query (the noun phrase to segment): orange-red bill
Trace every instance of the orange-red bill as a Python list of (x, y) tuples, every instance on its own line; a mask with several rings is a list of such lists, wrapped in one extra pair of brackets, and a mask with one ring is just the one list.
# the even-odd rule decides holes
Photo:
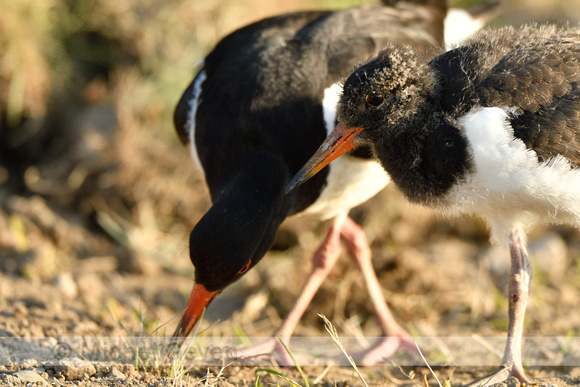
[(176, 330), (173, 335), (173, 337), (186, 337), (191, 332), (202, 315), (205, 309), (217, 294), (219, 294), (220, 290), (216, 291), (209, 291), (202, 285), (198, 283), (194, 283), (194, 286), (189, 298), (187, 305), (180, 322)]
[(361, 127), (352, 127), (348, 128), (341, 123), (339, 123), (331, 134), (329, 135), (316, 152), (293, 178), (286, 188), (286, 193), (310, 179), (331, 162), (337, 158), (350, 150), (361, 142), (356, 140), (357, 135), (365, 129)]

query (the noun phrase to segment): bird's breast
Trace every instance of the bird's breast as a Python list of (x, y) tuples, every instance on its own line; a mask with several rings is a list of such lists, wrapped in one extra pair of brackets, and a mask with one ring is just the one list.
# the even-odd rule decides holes
[(469, 212), (481, 215), (488, 219), (499, 218), (517, 218), (519, 214), (532, 214), (537, 218), (550, 222), (580, 224), (580, 168), (572, 168), (569, 161), (561, 155), (556, 156), (544, 161), (540, 161), (536, 152), (526, 147), (523, 141), (515, 136), (508, 118), (509, 109), (495, 108), (478, 108), (458, 120), (459, 124), (468, 140), (470, 157), (473, 163), (473, 168), (463, 181), (457, 183), (444, 198), (446, 208), (454, 212)]
[(363, 203), (374, 196), (388, 184), (390, 178), (376, 160), (363, 159), (347, 155), (343, 155), (334, 161), (328, 166), (330, 170), (326, 180), (326, 184), (316, 201), (299, 215), (312, 215), (320, 217), (323, 220), (330, 219), (338, 215), (348, 211), (352, 208)]

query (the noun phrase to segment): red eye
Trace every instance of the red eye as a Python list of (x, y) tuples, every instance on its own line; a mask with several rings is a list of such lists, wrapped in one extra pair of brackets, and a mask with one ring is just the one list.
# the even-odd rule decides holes
[(249, 267), (250, 268), (252, 260), (251, 262), (251, 259), (248, 263), (238, 270), (237, 275), (241, 275), (248, 271)]

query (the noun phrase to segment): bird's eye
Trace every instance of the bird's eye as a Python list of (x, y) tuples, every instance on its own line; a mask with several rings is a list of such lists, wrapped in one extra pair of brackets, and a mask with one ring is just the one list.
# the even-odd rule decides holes
[(379, 93), (372, 93), (367, 96), (366, 101), (367, 106), (378, 106), (383, 102), (384, 98), (383, 94)]
[(239, 275), (243, 274), (248, 271), (249, 267), (250, 269), (251, 263), (252, 262), (250, 259), (250, 261), (239, 270), (238, 269), (237, 275)]

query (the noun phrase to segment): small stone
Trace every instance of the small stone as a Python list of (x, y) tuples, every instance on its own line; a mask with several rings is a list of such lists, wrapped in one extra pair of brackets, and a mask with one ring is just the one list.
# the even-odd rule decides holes
[(38, 365), (38, 361), (36, 359), (30, 358), (26, 358), (28, 359), (24, 359), (20, 360), (19, 365), (28, 371), (34, 371)]
[(14, 385), (19, 382), (19, 379), (16, 377), (12, 375), (8, 374), (0, 374), (0, 385), (5, 385), (9, 386), (10, 385)]
[(81, 379), (86, 375), (90, 376), (96, 373), (96, 369), (92, 363), (76, 358), (71, 359), (64, 359), (60, 361), (55, 366), (55, 371), (63, 376), (67, 380), (77, 380)]
[(519, 387), (522, 385), (521, 384), (518, 379), (517, 379), (514, 377), (509, 377), (509, 378), (505, 380), (505, 381), (490, 385), (489, 387)]
[(41, 375), (36, 372), (32, 371), (24, 370), (25, 371), (20, 371), (13, 374), (16, 378), (27, 383), (28, 384), (36, 383), (40, 383), (44, 386), (48, 386), (49, 384), (43, 379)]
[(13, 304), (13, 306), (14, 312), (16, 317), (23, 317), (28, 315), (28, 309), (24, 303), (20, 301), (18, 301)]
[(0, 329), (0, 337), (18, 337), (17, 334), (9, 330), (5, 329)]
[(78, 294), (78, 287), (76, 283), (73, 278), (72, 274), (69, 272), (64, 272), (57, 275), (54, 281), (56, 287), (64, 297), (71, 298), (75, 298)]
[(126, 375), (117, 369), (115, 368), (113, 368), (107, 375), (107, 377), (115, 379), (126, 379)]

